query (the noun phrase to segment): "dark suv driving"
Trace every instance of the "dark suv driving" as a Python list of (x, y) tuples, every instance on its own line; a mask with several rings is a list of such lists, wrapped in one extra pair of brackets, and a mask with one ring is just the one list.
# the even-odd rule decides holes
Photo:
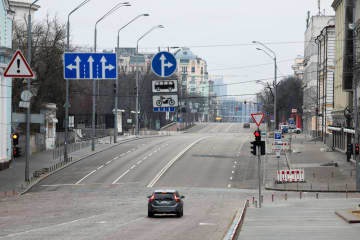
[(148, 217), (153, 217), (155, 213), (156, 214), (176, 214), (178, 218), (183, 216), (183, 206), (184, 204), (182, 199), (186, 198), (185, 197), (180, 195), (178, 191), (174, 190), (155, 190), (152, 195), (148, 196), (149, 200), (148, 205)]

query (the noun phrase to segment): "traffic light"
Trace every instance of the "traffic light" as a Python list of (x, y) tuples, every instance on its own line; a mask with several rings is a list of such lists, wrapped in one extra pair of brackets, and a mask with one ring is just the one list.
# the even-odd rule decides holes
[(256, 141), (261, 141), (261, 131), (258, 130), (254, 132), (255, 140)]
[(19, 147), (13, 147), (13, 157), (19, 157), (21, 155), (21, 151)]
[(358, 155), (359, 155), (360, 149), (360, 148), (359, 144), (355, 144), (355, 154)]
[(256, 152), (257, 146), (257, 142), (256, 141), (252, 141), (251, 144), (252, 145), (251, 148), (252, 149), (251, 153), (254, 155), (256, 155), (257, 151)]
[(12, 135), (13, 145), (13, 146), (17, 146), (19, 143), (19, 134), (15, 133)]

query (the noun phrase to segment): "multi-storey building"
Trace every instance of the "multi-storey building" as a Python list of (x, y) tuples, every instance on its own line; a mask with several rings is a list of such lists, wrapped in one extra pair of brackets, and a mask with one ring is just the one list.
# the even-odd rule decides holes
[(303, 80), (304, 76), (304, 57), (300, 56), (297, 56), (295, 59), (294, 65), (292, 65), (292, 68), (294, 72), (294, 76), (299, 79)]
[[(14, 22), (17, 24), (27, 24), (29, 11), (30, 6), (33, 1), (27, 0), (9, 0), (11, 9), (15, 11)], [(33, 3), (32, 8), (29, 13), (33, 16), (34, 12), (38, 10), (41, 7), (38, 5)]]
[(317, 83), (318, 91), (318, 101), (317, 105), (319, 116), (318, 116), (320, 127), (317, 128), (320, 129), (320, 135), (325, 144), (327, 142), (327, 138), (330, 138), (330, 142), (332, 142), (331, 138), (332, 132), (328, 130), (328, 126), (332, 125), (332, 113), (334, 105), (334, 87), (335, 61), (335, 24), (334, 20), (330, 20), (329, 24), (322, 30), (319, 36), (315, 40), (318, 46), (318, 85)]
[(304, 66), (304, 72), (303, 85), (304, 89), (303, 114), (303, 124), (305, 133), (309, 134), (313, 136), (318, 136), (319, 131), (317, 121), (318, 123), (317, 110), (317, 81), (318, 51), (317, 46), (315, 42), (316, 37), (318, 36), (324, 27), (328, 25), (329, 21), (335, 17), (331, 16), (314, 16), (312, 17), (308, 16), (307, 24), (305, 33)]
[(352, 107), (352, 80), (353, 76), (352, 72), (353, 58), (353, 31), (349, 28), (349, 24), (353, 22), (353, 0), (334, 0), (332, 6), (336, 13), (335, 22), (335, 43), (336, 41), (335, 50), (335, 67), (334, 90), (334, 109), (332, 113), (333, 122), (333, 126), (327, 128), (332, 131), (333, 137), (332, 146), (338, 150), (342, 151), (346, 151), (346, 144), (351, 142), (352, 135), (351, 131), (345, 131), (342, 129), (351, 127), (351, 114), (350, 114)]
[(12, 154), (11, 145), (11, 113), (12, 83), (12, 79), (3, 77), (6, 68), (10, 60), (12, 53), (12, 26), (13, 12), (10, 8), (8, 0), (1, 0), (0, 3), (0, 170), (8, 168), (11, 158)]

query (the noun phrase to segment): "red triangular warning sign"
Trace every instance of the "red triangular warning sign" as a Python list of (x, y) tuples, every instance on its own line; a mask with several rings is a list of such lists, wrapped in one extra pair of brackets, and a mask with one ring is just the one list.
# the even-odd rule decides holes
[(13, 57), (12, 58), (4, 74), (4, 77), (21, 78), (32, 78), (35, 76), (34, 75), (29, 65), (20, 50), (17, 50)]
[(258, 113), (254, 114), (251, 114), (251, 116), (253, 120), (256, 124), (257, 126), (261, 126), (260, 125), (264, 118), (264, 113)]

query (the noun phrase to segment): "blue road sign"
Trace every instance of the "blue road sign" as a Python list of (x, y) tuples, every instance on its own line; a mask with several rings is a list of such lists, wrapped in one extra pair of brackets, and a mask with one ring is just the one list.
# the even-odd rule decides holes
[(152, 65), (152, 71), (157, 75), (161, 77), (168, 77), (172, 75), (176, 70), (177, 66), (177, 62), (173, 54), (172, 54), (168, 52), (159, 52), (153, 57), (151, 67)]
[(117, 79), (117, 59), (115, 53), (64, 53), (64, 79), (97, 79), (99, 80), (104, 79)]
[(281, 132), (275, 132), (274, 135), (274, 139), (277, 140), (282, 140), (282, 136)]
[(175, 109), (177, 108), (173, 107), (154, 107), (153, 110), (155, 112), (175, 112)]

